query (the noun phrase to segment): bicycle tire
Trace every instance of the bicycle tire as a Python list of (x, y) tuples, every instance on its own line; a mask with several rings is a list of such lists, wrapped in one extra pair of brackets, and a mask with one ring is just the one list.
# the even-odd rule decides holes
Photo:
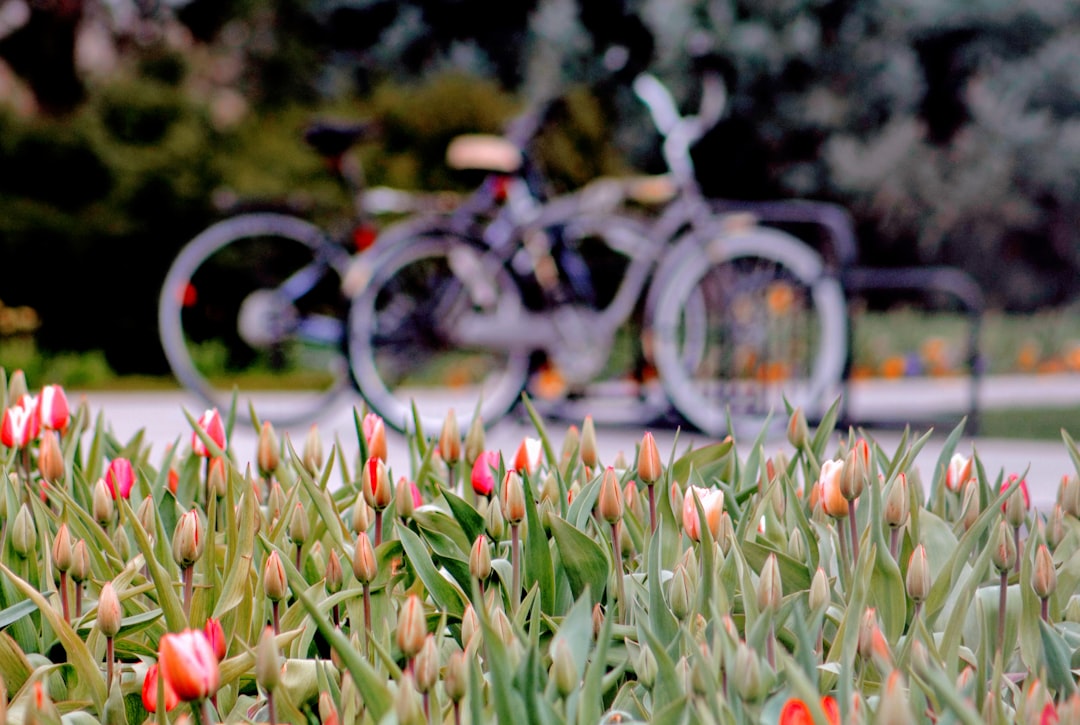
[(313, 224), (295, 217), (274, 213), (250, 213), (232, 217), (211, 225), (182, 248), (165, 277), (159, 300), (159, 337), (173, 373), (184, 386), (199, 395), (207, 405), (226, 410), (238, 391), (237, 417), (247, 420), (249, 402), (259, 417), (282, 427), (313, 420), (337, 399), (350, 382), (344, 344), (347, 305), (339, 290), (349, 255)]
[[(769, 415), (784, 419), (784, 401), (803, 408), (811, 418), (821, 412), (826, 397), (839, 390), (847, 354), (847, 316), (843, 290), (837, 278), (829, 274), (819, 253), (799, 240), (779, 230), (757, 227), (728, 234), (720, 234), (696, 248), (687, 247), (677, 273), (668, 276), (655, 310), (656, 361), (662, 384), (676, 409), (692, 424), (709, 435), (744, 432), (757, 433)], [(705, 302), (705, 317), (689, 320), (684, 310), (695, 295)], [(695, 360), (686, 355), (687, 344), (705, 341), (702, 355)]]
[(489, 426), (501, 418), (517, 403), (528, 379), (531, 349), (500, 347), (497, 342), (471, 345), (460, 337), (460, 326), (470, 321), (520, 320), (525, 307), (518, 284), (496, 256), (454, 234), (429, 233), (381, 257), (364, 289), (354, 296), (349, 312), (348, 341), (349, 361), (355, 385), (370, 406), (388, 425), (400, 431), (415, 431), (414, 404), (422, 430), (431, 435), (439, 430), (448, 410), (453, 409), (463, 428), (470, 426), (474, 412)]

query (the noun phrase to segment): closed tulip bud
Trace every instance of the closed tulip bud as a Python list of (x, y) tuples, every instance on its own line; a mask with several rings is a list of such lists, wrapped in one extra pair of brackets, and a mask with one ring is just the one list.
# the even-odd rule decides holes
[[(143, 682), (141, 695), (143, 704), (148, 713), (157, 713), (158, 703), (159, 665), (155, 663), (149, 666)], [(179, 699), (166, 680), (164, 684), (165, 708), (166, 712), (172, 711), (179, 703)]]
[[(199, 427), (222, 452), (226, 447), (226, 434), (223, 420), (216, 407), (205, 411), (197, 423)], [(209, 457), (216, 454), (210, 451), (197, 432), (193, 431), (191, 441), (192, 450), (194, 454), (203, 457)]]
[(156, 534), (156, 505), (153, 497), (148, 495), (141, 501), (136, 513), (136, 517), (144, 530), (152, 537)]
[(661, 460), (657, 445), (651, 432), (645, 432), (638, 455), (638, 477), (647, 484), (651, 485), (660, 479), (663, 473)]
[(324, 456), (322, 439), (319, 433), (317, 424), (312, 424), (305, 439), (302, 455), (302, 462), (306, 470), (313, 475), (317, 473), (321, 470)]
[(946, 470), (945, 477), (945, 484), (947, 489), (954, 492), (960, 492), (967, 483), (972, 478), (972, 467), (973, 461), (971, 457), (966, 457), (959, 453), (954, 453)]
[(1021, 487), (1017, 487), (1006, 499), (1004, 506), (1005, 517), (1008, 522), (1014, 529), (1023, 526), (1026, 519), (1027, 508), (1026, 493)]
[(502, 513), (505, 520), (512, 525), (520, 524), (525, 518), (525, 498), (522, 480), (516, 471), (509, 470), (504, 479), (501, 493)]
[(1072, 623), (1080, 624), (1080, 595), (1072, 595), (1066, 604), (1064, 611), (1064, 617), (1065, 621)]
[(122, 617), (122, 608), (118, 597), (111, 582), (107, 582), (103, 585), (98, 599), (97, 620), (98, 628), (105, 637), (112, 638), (116, 636), (120, 630)]
[(819, 566), (816, 571), (812, 579), (808, 595), (808, 605), (811, 612), (817, 613), (824, 610), (831, 601), (831, 594), (830, 587), (827, 576), (823, 568)]
[(485, 448), (485, 436), (483, 422), (481, 417), (478, 415), (473, 418), (465, 438), (464, 452), (467, 465), (473, 466)]
[(908, 569), (905, 581), (908, 594), (916, 604), (924, 602), (929, 593), (932, 582), (925, 547), (920, 543), (912, 553), (909, 560)]
[(1064, 512), (1074, 517), (1080, 517), (1080, 479), (1075, 475), (1067, 475), (1062, 477), (1061, 483), (1059, 487), (1058, 498), (1058, 502), (1062, 505)]
[(1052, 549), (1056, 549), (1067, 533), (1065, 526), (1065, 513), (1061, 504), (1055, 504), (1046, 525), (1046, 536), (1047, 542)]
[(363, 482), (363, 490), (366, 503), (378, 512), (385, 509), (392, 503), (394, 491), (390, 481), (385, 463), (381, 459), (369, 458), (364, 467)]
[(220, 498), (225, 497), (227, 490), (227, 472), (225, 459), (222, 457), (209, 458), (210, 462), (207, 474), (207, 489), (208, 495), (214, 495)]
[(287, 498), (281, 486), (277, 481), (273, 481), (270, 486), (266, 507), (267, 518), (271, 525), (281, 517)]
[(781, 576), (778, 561), (775, 554), (770, 554), (767, 558), (761, 572), (758, 583), (757, 598), (759, 608), (764, 611), (778, 612), (783, 598), (783, 592)]
[(694, 588), (693, 583), (685, 568), (681, 566), (676, 566), (669, 584), (669, 600), (670, 606), (676, 618), (682, 620), (691, 612), (694, 596)]
[(325, 571), (325, 585), (328, 594), (334, 594), (340, 591), (343, 586), (344, 575), (340, 560), (335, 550), (331, 549), (329, 554)]
[(57, 433), (51, 430), (47, 430), (42, 433), (39, 451), (38, 466), (41, 477), (49, 483), (55, 484), (63, 480), (65, 473), (65, 464)]
[(486, 530), (489, 537), (496, 542), (503, 540), (505, 532), (505, 519), (502, 512), (503, 507), (497, 495), (491, 502), (486, 511), (485, 518)]
[(457, 649), (449, 655), (446, 665), (443, 686), (447, 696), (453, 703), (459, 703), (467, 693), (469, 672), (469, 667), (465, 652)]
[(900, 670), (893, 670), (889, 674), (876, 711), (875, 724), (880, 725), (908, 725), (916, 720), (909, 703), (905, 682)]
[(489, 548), (486, 540), (483, 534), (476, 538), (470, 553), (469, 566), (471, 575), (483, 583), (490, 577), (491, 571), (491, 560)]
[(256, 682), (267, 692), (273, 692), (280, 680), (281, 668), (280, 655), (272, 626), (267, 626), (263, 630), (256, 647), (255, 654), (255, 668)]
[(70, 533), (66, 523), (62, 523), (59, 528), (53, 541), (52, 552), (53, 563), (57, 570), (61, 572), (66, 572), (70, 569), (72, 562), (72, 547)]
[(397, 625), (396, 640), (398, 646), (404, 656), (410, 659), (418, 654), (428, 633), (425, 614), (422, 603), (418, 596), (414, 594), (409, 596), (403, 604), (399, 613)]
[(417, 688), (422, 693), (426, 693), (432, 690), (438, 681), (440, 663), (438, 649), (434, 635), (428, 633), (424, 640), (424, 644), (415, 658), (414, 669)]
[(405, 672), (398, 683), (398, 688), (395, 700), (395, 711), (398, 725), (426, 725), (426, 720), (417, 691), (413, 675), (409, 672)]
[(92, 498), (92, 507), (94, 519), (103, 526), (107, 525), (112, 520), (114, 512), (114, 502), (104, 478), (99, 478), (94, 487)]
[(225, 659), (227, 652), (227, 643), (222, 625), (220, 619), (211, 617), (207, 619), (203, 629), (203, 632), (213, 651), (217, 660), (220, 662)]
[(310, 535), (310, 525), (302, 502), (297, 501), (294, 506), (289, 522), (288, 533), (290, 540), (295, 544), (299, 546), (303, 545)]
[(80, 584), (88, 580), (92, 571), (91, 561), (85, 541), (79, 540), (72, 546), (72, 560), (69, 574), (75, 582)]
[(477, 457), (472, 465), (470, 480), (474, 493), (484, 497), (490, 497), (494, 490), (500, 462), (500, 454), (496, 451), (483, 451)]
[(737, 690), (743, 699), (752, 702), (757, 702), (766, 694), (769, 684), (763, 675), (759, 657), (745, 642), (740, 641), (736, 649), (735, 666), (733, 673)]
[(1049, 550), (1045, 544), (1040, 544), (1036, 551), (1032, 581), (1033, 590), (1041, 600), (1045, 600), (1055, 592), (1057, 583), (1057, 578), (1055, 566)]
[(504, 644), (509, 645), (517, 642), (517, 637), (515, 633), (513, 625), (503, 609), (502, 608), (493, 610), (492, 617), (492, 626), (499, 638)]
[(272, 425), (269, 421), (264, 421), (261, 426), (257, 444), (257, 452), (256, 461), (260, 474), (265, 478), (269, 479), (276, 471), (280, 464), (280, 446), (278, 438)]
[(454, 410), (450, 408), (443, 422), (439, 437), (439, 453), (443, 460), (450, 465), (456, 464), (461, 458), (462, 449), (460, 432), (458, 422)]
[(624, 507), (622, 493), (617, 476), (613, 467), (609, 466), (605, 469), (601, 485), (598, 502), (598, 508), (601, 517), (610, 524), (616, 523), (622, 519)]
[(840, 486), (842, 495), (849, 501), (857, 499), (862, 492), (867, 482), (869, 475), (869, 450), (867, 442), (860, 437), (846, 456), (840, 474)]
[(585, 416), (581, 430), (579, 449), (580, 457), (581, 462), (587, 467), (591, 469), (596, 467), (598, 463), (598, 448), (595, 428), (593, 420), (591, 416)]
[(11, 373), (8, 383), (8, 396), (10, 400), (16, 400), (23, 396), (28, 394), (29, 390), (26, 378), (25, 373), (22, 369), (16, 369)]
[(735, 535), (734, 526), (730, 516), (727, 511), (723, 511), (719, 518), (719, 524), (716, 536), (716, 540), (719, 545), (722, 552), (725, 556), (729, 553)]
[(601, 604), (598, 603), (594, 605), (592, 612), (593, 636), (594, 640), (598, 637), (603, 627), (605, 616), (604, 610)]
[(270, 601), (275, 602), (282, 600), (287, 594), (288, 588), (285, 569), (276, 550), (271, 552), (266, 561), (263, 573), (263, 592)]
[(409, 480), (403, 476), (399, 480), (396, 487), (395, 502), (396, 514), (403, 519), (410, 519), (415, 509), (415, 503), (413, 495), (413, 486)]
[(466, 605), (466, 608), (462, 616), (461, 629), (461, 641), (463, 647), (469, 648), (475, 637), (481, 633), (481, 623), (477, 614), (471, 603)]
[(127, 561), (130, 557), (130, 545), (126, 530), (122, 527), (118, 527), (112, 532), (111, 540), (119, 558), (123, 561)]
[[(696, 542), (701, 540), (703, 527), (708, 529), (714, 540), (719, 538), (721, 521), (724, 507), (724, 495), (722, 490), (715, 488), (704, 488), (690, 485), (685, 493), (682, 504), (682, 515), (684, 530), (689, 538)], [(699, 504), (705, 518), (704, 522), (700, 519), (698, 511)]]
[(800, 529), (794, 528), (789, 538), (787, 549), (788, 556), (797, 561), (801, 562), (805, 561), (806, 555), (806, 548), (805, 541)]
[[(1057, 712), (1058, 722), (1063, 723), (1080, 723), (1080, 692), (1073, 692), (1067, 699), (1058, 706)], [(1054, 722), (1050, 719), (1049, 723)]]
[(905, 525), (909, 517), (910, 501), (906, 474), (900, 473), (894, 480), (887, 491), (883, 514), (884, 520), (887, 526), (893, 529), (897, 529)]
[(181, 516), (174, 532), (172, 543), (172, 551), (175, 563), (183, 569), (192, 566), (201, 556), (205, 547), (205, 527), (196, 509), (192, 509)]
[(960, 517), (961, 522), (965, 530), (970, 529), (975, 522), (981, 512), (981, 508), (978, 483), (976, 479), (970, 479), (964, 486)]
[(362, 432), (367, 450), (367, 457), (386, 461), (388, 454), (384, 419), (376, 414), (368, 412), (364, 417), (362, 423)]
[(578, 452), (580, 445), (580, 431), (576, 425), (571, 424), (568, 427), (564, 436), (559, 459), (560, 465), (565, 464)]
[(357, 539), (352, 562), (354, 575), (361, 584), (370, 584), (378, 574), (377, 562), (371, 541), (366, 534), (360, 534)]
[(792, 446), (797, 449), (801, 449), (809, 444), (810, 439), (807, 419), (801, 407), (796, 407), (792, 413), (789, 419), (787, 431), (787, 437)]
[(41, 427), (47, 430), (53, 431), (64, 432), (70, 420), (70, 410), (66, 395), (61, 385), (44, 385), (38, 398), (38, 411)]
[(821, 502), (825, 514), (834, 519), (847, 518), (849, 511), (849, 503), (842, 493), (840, 485), (840, 475), (843, 463), (836, 460), (829, 460), (822, 464), (819, 479)]
[(32, 554), (36, 554), (37, 534), (35, 522), (27, 504), (23, 504), (16, 516), (11, 528), (11, 541), (13, 549), (21, 558), (26, 558)]
[(560, 504), (561, 490), (558, 481), (554, 473), (548, 473), (544, 478), (540, 490), (540, 502), (550, 504), (554, 507), (558, 508)]
[(357, 496), (352, 509), (351, 526), (354, 533), (359, 534), (365, 533), (371, 525), (372, 512), (365, 499), (362, 490)]
[(331, 695), (328, 691), (323, 690), (320, 693), (318, 701), (319, 720), (321, 725), (340, 725), (340, 720), (338, 712)]
[(651, 689), (655, 681), (658, 670), (658, 666), (655, 656), (649, 646), (641, 646), (634, 663), (634, 669), (638, 681), (647, 688)]
[(556, 637), (551, 649), (552, 662), (550, 670), (550, 678), (554, 681), (556, 689), (561, 697), (566, 698), (577, 689), (580, 683), (580, 674), (570, 646), (564, 638)]
[(992, 547), (991, 558), (993, 563), (999, 574), (1003, 574), (1011, 570), (1016, 565), (1017, 553), (1012, 529), (1006, 519), (1001, 519), (995, 530), (990, 543)]
[(626, 483), (623, 492), (623, 497), (627, 513), (639, 522), (643, 520), (644, 514), (639, 490), (635, 481), (631, 480)]

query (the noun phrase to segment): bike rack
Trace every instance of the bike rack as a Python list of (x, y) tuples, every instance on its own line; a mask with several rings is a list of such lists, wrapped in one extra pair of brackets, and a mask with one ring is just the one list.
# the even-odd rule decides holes
[[(978, 394), (983, 372), (979, 354), (978, 341), (985, 304), (981, 289), (972, 277), (958, 268), (946, 266), (901, 267), (893, 268), (860, 266), (856, 263), (858, 254), (852, 218), (845, 208), (833, 203), (801, 200), (755, 201), (715, 200), (711, 206), (718, 212), (749, 212), (763, 224), (811, 226), (823, 231), (826, 257), (835, 267), (845, 293), (859, 295), (875, 291), (905, 291), (943, 294), (956, 301), (968, 316), (968, 341), (966, 361), (970, 383), (967, 411), (969, 432), (978, 433), (980, 412)], [(843, 385), (843, 402), (849, 398), (853, 349), (849, 343)], [(846, 420), (842, 401), (841, 420)], [(849, 342), (852, 335), (849, 325)]]

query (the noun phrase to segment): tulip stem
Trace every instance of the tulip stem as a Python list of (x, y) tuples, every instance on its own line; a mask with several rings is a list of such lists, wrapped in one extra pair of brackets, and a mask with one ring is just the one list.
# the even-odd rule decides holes
[(372, 658), (372, 646), (371, 642), (372, 630), (371, 602), (370, 589), (370, 583), (363, 583), (363, 590), (364, 622), (364, 634), (368, 658)]
[(837, 531), (839, 543), (840, 555), (840, 566), (843, 579), (846, 585), (849, 578), (848, 574), (849, 572), (850, 560), (848, 554), (847, 538), (844, 525), (839, 521), (837, 521)]
[(83, 587), (82, 583), (77, 581), (75, 588), (75, 617), (78, 618), (82, 616), (82, 609)]
[(280, 602), (275, 599), (272, 603), (272, 613), (273, 627), (275, 635), (280, 634)]
[(375, 526), (374, 545), (376, 548), (382, 543), (382, 533), (383, 523), (382, 510), (376, 508), (375, 513)]
[(1006, 613), (1008, 578), (1008, 572), (1002, 572), (1000, 576), (999, 603), (998, 620), (997, 641), (999, 646), (1003, 646), (1004, 640)]
[(620, 521), (617, 520), (611, 523), (613, 549), (614, 555), (614, 571), (616, 579), (616, 592), (618, 608), (616, 621), (620, 624), (625, 623), (626, 609), (623, 570), (623, 564), (621, 540)]
[(199, 701), (198, 705), (192, 708), (193, 712), (202, 725), (212, 725), (215, 721), (213, 714), (210, 708), (210, 704), (208, 699), (204, 699)]
[(268, 716), (270, 725), (275, 725), (276, 721), (276, 712), (275, 701), (272, 688), (271, 690), (267, 690), (267, 702)]
[(511, 595), (512, 611), (516, 612), (519, 604), (521, 580), (520, 563), (520, 547), (519, 524), (511, 524), (511, 552), (512, 574)]
[(461, 721), (460, 702), (454, 701), (453, 706), (454, 725), (461, 725)]
[(776, 669), (775, 656), (775, 624), (773, 620), (773, 616), (770, 613), (769, 631), (766, 643), (766, 651), (767, 661), (770, 667), (774, 670)]
[(70, 611), (68, 595), (68, 577), (66, 571), (61, 571), (59, 585), (63, 616), (66, 623), (70, 623)]
[(890, 533), (890, 555), (895, 561), (897, 554), (897, 550), (899, 538), (899, 528), (893, 528)]
[(183, 609), (185, 616), (189, 616), (192, 596), (193, 592), (193, 566), (184, 567), (182, 572), (183, 590)]
[(340, 618), (339, 605), (335, 603), (332, 608), (332, 620), (335, 628), (340, 630)]
[(650, 533), (655, 533), (656, 527), (656, 503), (655, 488), (654, 484), (648, 484), (647, 486), (650, 515)]
[(1014, 570), (1019, 574), (1022, 556), (1020, 554), (1021, 550), (1020, 545), (1020, 526), (1013, 527), (1014, 539), (1014, 544), (1017, 554), (1014, 566)]
[(114, 637), (106, 637), (106, 656), (107, 664), (106, 673), (107, 690), (111, 689), (111, 685), (114, 673), (114, 662), (115, 656), (114, 641)]
[(1049, 624), (1048, 609), (1048, 598), (1042, 598), (1041, 601), (1041, 616), (1043, 621)]
[(850, 508), (850, 513), (849, 517), (850, 523), (852, 562), (853, 567), (857, 566), (859, 554), (859, 545), (858, 541), (859, 537), (854, 504)]

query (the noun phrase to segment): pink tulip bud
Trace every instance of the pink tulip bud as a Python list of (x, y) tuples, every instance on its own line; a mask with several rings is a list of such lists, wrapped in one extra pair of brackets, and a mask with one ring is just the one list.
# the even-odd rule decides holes
[(40, 422), (35, 398), (24, 394), (17, 399), (16, 403), (5, 410), (0, 425), (0, 443), (9, 448), (24, 448), (37, 438), (40, 430)]
[[(198, 425), (213, 442), (223, 451), (226, 446), (226, 438), (224, 424), (220, 414), (216, 407), (205, 411), (198, 421)], [(197, 433), (193, 431), (191, 447), (195, 454), (204, 457), (209, 457), (213, 455)]]
[(114, 500), (119, 498), (128, 499), (135, 480), (135, 476), (131, 462), (125, 458), (116, 458), (111, 461), (104, 477), (111, 495)]
[(472, 469), (471, 481), (474, 492), (478, 495), (487, 497), (491, 496), (495, 486), (495, 478), (497, 474), (500, 460), (498, 451), (483, 451), (476, 459)]
[(64, 432), (70, 420), (70, 410), (66, 396), (62, 387), (58, 385), (45, 385), (39, 397), (38, 409), (41, 425), (46, 429)]
[(204, 634), (210, 643), (219, 662), (223, 660), (227, 653), (227, 644), (220, 619), (214, 618), (208, 618), (204, 626)]

